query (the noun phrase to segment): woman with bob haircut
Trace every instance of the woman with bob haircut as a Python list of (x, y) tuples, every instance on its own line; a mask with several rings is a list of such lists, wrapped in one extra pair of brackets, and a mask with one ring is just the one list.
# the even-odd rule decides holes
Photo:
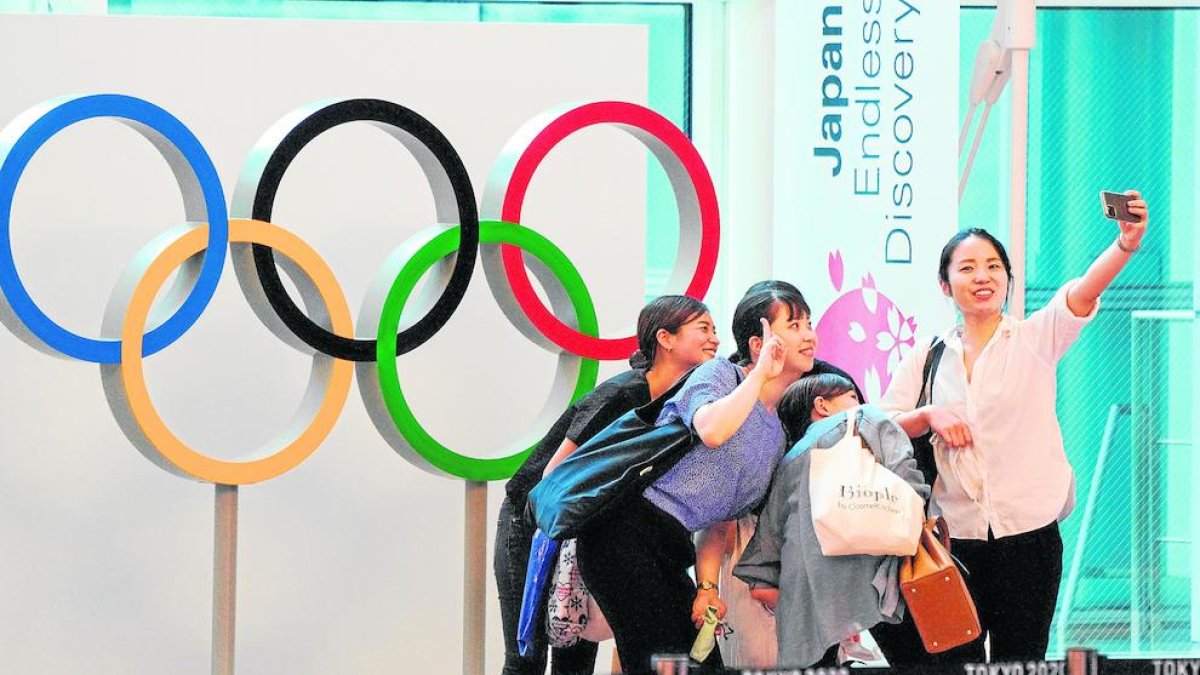
[[(494, 555), (494, 568), (499, 593), (505, 644), (503, 675), (540, 675), (545, 672), (548, 641), (545, 630), (536, 631), (532, 656), (522, 657), (518, 652), (517, 633), (527, 565), (535, 526), (524, 518), (527, 496), (538, 481), (581, 445), (621, 415), (656, 398), (692, 368), (715, 357), (719, 344), (714, 323), (706, 305), (691, 297), (668, 294), (652, 301), (639, 312), (637, 328), (639, 350), (629, 359), (632, 369), (603, 382), (568, 408), (506, 485), (506, 496), (500, 508)], [(582, 640), (569, 647), (552, 649), (551, 672), (557, 675), (594, 672), (598, 644)]]
[(848, 377), (833, 372), (809, 375), (791, 387), (780, 404), (779, 414), (787, 434), (789, 448), (802, 438), (813, 423), (840, 412), (862, 404), (858, 389)]
[[(1056, 365), (1098, 310), (1100, 296), (1140, 247), (1148, 224), (1148, 206), (1137, 191), (1130, 191), (1129, 211), (1138, 222), (1120, 222), (1117, 236), (1079, 278), (1065, 282), (1046, 306), (1024, 318), (1007, 315), (1005, 307), (1013, 276), (1007, 252), (996, 238), (982, 229), (968, 229), (951, 237), (941, 252), (938, 273), (940, 289), (956, 306), (962, 321), (939, 336), (944, 345), (932, 387), (931, 403), (918, 407), (925, 363), (931, 352), (931, 341), (918, 343), (899, 364), (881, 404), (912, 438), (932, 430), (937, 475), (932, 496), (934, 509), (946, 519), (952, 538), (952, 552), (970, 573), (965, 578), (977, 608), (984, 634), (990, 637), (991, 661), (1042, 660), (1045, 655), (1062, 573), (1062, 544), (1058, 524), (1073, 509), (1075, 483), (1056, 414)], [(928, 660), (908, 621), (908, 648), (884, 635), (876, 635), (893, 664)], [(944, 654), (946, 661), (984, 661), (983, 638)]]
[[(774, 469), (783, 455), (784, 433), (775, 409), (786, 387), (812, 368), (816, 337), (810, 325), (810, 309), (800, 293), (784, 288), (763, 288), (742, 298), (734, 312), (733, 331), (738, 351), (749, 357), (745, 367), (720, 356), (696, 368), (680, 392), (665, 404), (657, 423), (661, 425), (679, 420), (693, 428), (699, 441), (667, 472), (636, 498), (623, 503), (604, 520), (578, 535), (577, 550), (582, 577), (613, 630), (622, 665), (631, 673), (650, 673), (650, 657), (657, 653), (687, 653), (696, 637), (698, 625), (710, 604), (723, 616), (725, 609), (717, 594), (720, 554), (701, 566), (691, 534), (701, 531), (700, 548), (715, 542), (723, 549), (730, 522), (748, 514), (764, 497)], [(705, 661), (705, 667), (722, 667), (720, 650), (715, 648)], [(699, 589), (687, 572), (695, 564)]]
[(907, 434), (880, 408), (861, 404), (851, 380), (834, 374), (817, 374), (803, 378), (789, 387), (779, 405), (779, 417), (786, 431), (790, 448), (777, 470), (754, 535), (733, 572), (751, 586), (750, 595), (776, 614), (780, 665), (788, 667), (829, 667), (847, 660), (873, 660), (879, 657), (859, 643), (858, 634), (879, 625), (900, 622), (904, 611), (899, 586), (900, 557), (876, 555), (824, 555), (816, 530), (809, 488), (815, 479), (812, 473), (813, 450), (835, 447), (847, 436), (849, 426), (881, 466), (909, 484), (918, 497), (927, 498), (929, 491), (915, 462)]

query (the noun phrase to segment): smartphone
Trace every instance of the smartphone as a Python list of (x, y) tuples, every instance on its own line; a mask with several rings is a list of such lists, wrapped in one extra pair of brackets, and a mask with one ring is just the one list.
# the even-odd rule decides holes
[(1129, 223), (1140, 222), (1141, 218), (1135, 216), (1129, 212), (1128, 204), (1134, 197), (1124, 194), (1102, 190), (1100, 193), (1100, 200), (1105, 217), (1110, 219)]

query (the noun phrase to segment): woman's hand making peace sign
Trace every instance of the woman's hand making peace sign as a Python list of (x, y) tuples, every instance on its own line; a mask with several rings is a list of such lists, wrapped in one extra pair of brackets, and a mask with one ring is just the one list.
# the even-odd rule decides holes
[(770, 324), (766, 318), (760, 318), (762, 329), (762, 343), (757, 360), (752, 370), (763, 374), (765, 381), (773, 379), (782, 373), (786, 359), (785, 343), (780, 337), (773, 334)]

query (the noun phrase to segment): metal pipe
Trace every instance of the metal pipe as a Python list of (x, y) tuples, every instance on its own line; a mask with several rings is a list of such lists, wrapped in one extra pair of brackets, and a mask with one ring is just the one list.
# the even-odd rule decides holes
[(1009, 221), (1010, 225), (1008, 250), (1014, 275), (1013, 289), (1009, 301), (1010, 314), (1022, 319), (1025, 315), (1026, 283), (1026, 235), (1028, 111), (1028, 95), (1029, 51), (1016, 49), (1011, 52), (1011, 112)]
[(1070, 615), (1072, 611), (1086, 544), (1103, 482), (1104, 473), (1118, 418), (1130, 414), (1130, 406), (1126, 404), (1112, 404), (1109, 409), (1095, 468), (1089, 488), (1079, 532), (1073, 552), (1056, 632), (1058, 645), (1062, 645), (1066, 643)]
[(487, 482), (465, 481), (465, 497), (463, 615), (463, 675), (485, 675), (485, 650), (486, 608)]
[(236, 598), (237, 537), (238, 515), (238, 487), (217, 484), (215, 490), (213, 605), (212, 631), (212, 675), (233, 675), (234, 669)]

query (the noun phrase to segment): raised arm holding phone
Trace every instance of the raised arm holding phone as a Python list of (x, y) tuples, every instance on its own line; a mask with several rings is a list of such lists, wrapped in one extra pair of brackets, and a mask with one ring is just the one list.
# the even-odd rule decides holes
[[(934, 508), (946, 518), (952, 537), (952, 550), (970, 572), (968, 584), (990, 642), (992, 661), (1044, 659), (1062, 571), (1062, 543), (1057, 524), (1074, 508), (1074, 482), (1056, 415), (1056, 365), (1098, 310), (1100, 296), (1140, 247), (1148, 226), (1148, 207), (1138, 191), (1125, 192), (1124, 211), (1106, 208), (1104, 215), (1134, 218), (1117, 221), (1116, 237), (1079, 278), (1066, 281), (1046, 306), (1021, 319), (1004, 313), (1012, 281), (1011, 265), (1003, 245), (984, 229), (969, 229), (954, 235), (941, 251), (938, 273), (940, 291), (955, 304), (962, 321), (939, 336), (944, 346), (932, 386), (931, 403), (918, 408), (924, 368), (934, 342), (923, 340), (903, 358), (880, 404), (913, 438), (932, 429), (937, 473), (933, 491)], [(876, 637), (891, 663), (918, 663), (931, 661), (911, 636), (884, 633)], [(938, 657), (952, 661), (984, 661), (982, 638)]]

